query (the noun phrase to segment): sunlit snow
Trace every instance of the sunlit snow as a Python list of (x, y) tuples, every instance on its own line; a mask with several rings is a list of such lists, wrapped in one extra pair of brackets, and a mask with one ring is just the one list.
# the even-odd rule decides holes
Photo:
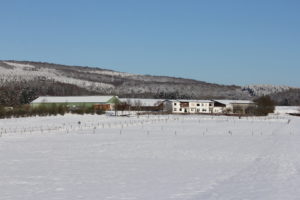
[(156, 200), (179, 199), (183, 200), (218, 199), (258, 199), (267, 200), (298, 199), (300, 195), (300, 118), (283, 115), (277, 115), (266, 117), (252, 117), (239, 119), (235, 117), (188, 115), (183, 116), (169, 115), (120, 117), (91, 115), (66, 115), (53, 117), (38, 117), (0, 120), (0, 129), (1, 133), (0, 144), (0, 199), (9, 200), (60, 199), (118, 200), (123, 199)]

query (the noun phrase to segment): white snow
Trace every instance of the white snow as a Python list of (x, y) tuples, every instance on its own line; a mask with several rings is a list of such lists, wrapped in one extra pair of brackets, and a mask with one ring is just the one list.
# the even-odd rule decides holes
[(55, 199), (74, 200), (78, 199), (99, 200), (118, 200), (122, 199), (153, 200), (171, 200), (250, 199), (272, 200), (293, 199), (299, 199), (300, 193), (300, 118), (282, 115), (265, 117), (240, 118), (217, 116), (185, 115), (176, 115), (128, 117), (117, 117), (85, 115), (66, 115), (53, 117), (37, 117), (0, 120), (0, 131), (2, 135), (0, 139), (0, 199), (10, 200)]
[(25, 68), (29, 69), (33, 69), (36, 67), (34, 66), (29, 64), (25, 64), (10, 62), (3, 62), (6, 64), (16, 68), (23, 69), (27, 69)]
[(119, 72), (107, 70), (102, 70), (96, 69), (94, 70), (85, 70), (85, 72), (89, 72), (89, 73), (91, 72), (97, 74), (106, 75), (115, 76), (124, 77), (139, 76), (134, 74), (123, 72)]
[(276, 106), (275, 109), (274, 113), (277, 114), (283, 114), (296, 113), (300, 113), (300, 106)]

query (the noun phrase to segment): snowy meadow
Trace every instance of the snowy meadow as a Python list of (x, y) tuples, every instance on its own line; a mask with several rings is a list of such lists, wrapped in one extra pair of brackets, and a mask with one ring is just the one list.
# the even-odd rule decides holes
[(161, 200), (172, 199), (176, 200), (223, 199), (299, 199), (300, 191), (300, 118), (286, 115), (280, 115), (265, 117), (236, 117), (197, 115), (160, 115), (121, 117), (90, 115), (69, 115), (64, 116), (36, 117), (0, 120), (0, 200), (62, 199), (117, 200), (123, 199), (152, 200)]

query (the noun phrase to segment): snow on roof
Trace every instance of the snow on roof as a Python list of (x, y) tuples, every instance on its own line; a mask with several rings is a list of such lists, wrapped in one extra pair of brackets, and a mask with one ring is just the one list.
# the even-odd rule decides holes
[(213, 101), (209, 100), (191, 100), (180, 99), (176, 100), (167, 100), (165, 101), (178, 102), (188, 102), (203, 103), (209, 103)]
[(158, 102), (162, 102), (166, 100), (162, 99), (150, 99), (134, 98), (119, 98), (120, 101), (125, 102), (129, 102), (133, 105), (137, 103), (138, 102), (140, 102), (142, 106), (155, 106)]
[(34, 103), (85, 103), (106, 102), (115, 96), (42, 96), (31, 102)]
[(234, 104), (252, 104), (255, 102), (248, 100), (214, 100), (212, 101), (218, 102), (225, 105)]
[(209, 103), (213, 101), (209, 100), (187, 100), (181, 99), (177, 101), (185, 102), (189, 102), (202, 103)]

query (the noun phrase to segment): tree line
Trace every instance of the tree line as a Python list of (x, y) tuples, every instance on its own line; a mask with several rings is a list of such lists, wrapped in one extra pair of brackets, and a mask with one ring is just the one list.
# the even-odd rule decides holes
[(0, 118), (10, 118), (14, 117), (15, 118), (24, 117), (45, 116), (50, 116), (65, 115), (66, 113), (79, 114), (83, 115), (84, 114), (95, 114), (100, 115), (106, 113), (102, 110), (97, 110), (92, 107), (88, 106), (84, 106), (84, 105), (76, 107), (76, 109), (72, 109), (67, 106), (68, 105), (62, 104), (53, 104), (49, 106), (41, 105), (36, 107), (32, 107), (29, 105), (22, 105), (14, 107), (5, 107), (0, 105)]

